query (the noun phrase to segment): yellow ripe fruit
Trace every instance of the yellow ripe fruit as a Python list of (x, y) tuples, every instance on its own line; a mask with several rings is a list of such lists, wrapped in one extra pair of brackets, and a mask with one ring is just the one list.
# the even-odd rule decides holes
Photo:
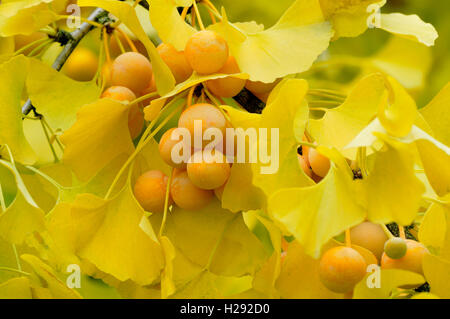
[[(231, 167), (226, 161), (226, 157), (218, 151), (214, 151), (212, 155), (211, 152), (204, 152), (200, 151), (193, 154), (187, 165), (187, 173), (193, 184), (202, 189), (212, 190), (225, 184), (230, 175)], [(197, 156), (200, 161), (195, 163)]]
[(330, 166), (330, 162), (328, 158), (319, 153), (316, 149), (312, 148), (308, 150), (308, 157), (310, 165), (312, 170), (317, 176), (322, 177), (322, 178), (326, 176), (329, 170)]
[(351, 242), (356, 245), (360, 246), (367, 249), (373, 253), (377, 258), (380, 262), (382, 255), (384, 251), (384, 245), (388, 238), (383, 229), (381, 225), (366, 221), (350, 229)]
[(73, 79), (79, 81), (89, 81), (93, 79), (97, 71), (98, 65), (98, 58), (93, 52), (88, 49), (81, 47), (79, 47), (71, 54), (64, 65), (62, 70), (64, 74)]
[[(147, 95), (147, 94), (151, 93), (156, 92), (157, 88), (156, 89), (156, 84), (155, 80), (154, 75), (153, 75), (151, 80), (148, 86), (141, 92), (141, 96)], [(158, 98), (158, 96), (154, 96), (154, 97), (149, 98), (142, 101), (141, 103), (144, 107), (150, 105), (151, 101), (157, 98)]]
[(279, 83), (281, 79), (278, 79), (271, 83), (266, 83), (258, 81), (253, 81), (247, 80), (245, 86), (245, 88), (252, 92), (254, 94), (261, 94), (268, 93)]
[(157, 47), (157, 51), (163, 60), (169, 67), (177, 83), (183, 82), (189, 78), (193, 72), (192, 68), (188, 62), (183, 51), (177, 51), (171, 44), (163, 43)]
[(112, 86), (107, 89), (103, 92), (101, 97), (104, 98), (109, 98), (120, 101), (126, 101), (130, 102), (136, 99), (136, 95), (131, 90), (126, 87), (120, 86)]
[[(182, 141), (182, 137), (176, 140), (171, 138), (172, 134), (177, 128), (171, 128), (164, 133), (160, 140), (159, 145), (159, 150), (161, 158), (169, 165), (173, 167), (182, 169), (186, 168), (186, 163), (190, 156), (186, 153), (186, 160), (180, 163), (175, 163), (172, 158), (172, 154), (171, 154), (173, 147), (177, 144)], [(180, 150), (181, 156), (185, 156)]]
[(188, 40), (185, 47), (185, 55), (189, 63), (193, 70), (200, 74), (209, 74), (218, 72), (225, 64), (228, 58), (228, 53), (229, 51), (228, 46), (225, 40), (215, 32), (207, 30), (203, 30), (192, 35)]
[(412, 240), (407, 239), (406, 242), (407, 247), (407, 251), (405, 255), (401, 258), (397, 259), (393, 259), (387, 256), (384, 252), (381, 259), (381, 269), (401, 269), (410, 271), (418, 273), (423, 275), (422, 263), (424, 255), (429, 253), (428, 249), (424, 245), (419, 242)]
[(222, 133), (225, 137), (227, 122), (224, 116), (219, 109), (210, 104), (202, 103), (193, 105), (183, 111), (179, 119), (178, 127), (182, 128), (186, 128), (190, 132), (192, 141), (193, 142), (195, 137), (194, 134), (194, 125), (196, 120), (201, 121), (202, 131), (201, 133), (202, 135), (203, 146), (210, 143), (207, 140), (203, 141), (203, 133), (209, 128), (218, 128)]
[(206, 190), (199, 188), (193, 184), (191, 180), (190, 180), (186, 171), (180, 171), (174, 174), (171, 186), (171, 194), (174, 201), (176, 205), (183, 209), (190, 210), (197, 210), (201, 209), (207, 205), (211, 200), (214, 195), (211, 190)]
[[(134, 188), (134, 194), (137, 200), (144, 209), (145, 210), (152, 213), (160, 213), (164, 211), (164, 206), (167, 187), (168, 177), (162, 172), (158, 170), (151, 170), (141, 175), (136, 181)], [(172, 201), (169, 194), (169, 207), (172, 203)]]
[[(135, 104), (130, 107), (128, 118), (128, 124), (131, 138), (134, 139), (140, 134), (144, 125), (144, 114), (142, 110), (138, 105), (139, 104)], [(105, 98), (109, 98), (120, 101), (126, 101), (130, 102), (136, 99), (135, 94), (129, 89), (125, 87), (121, 86), (112, 86), (103, 92), (102, 97)]]
[(366, 273), (366, 263), (362, 255), (353, 248), (340, 246), (339, 247), (335, 247), (325, 252), (320, 261), (319, 266), (319, 276), (322, 283), (330, 290), (337, 293), (343, 293), (350, 292), (357, 283), (362, 280)]
[(305, 174), (311, 178), (312, 178), (312, 173), (311, 169), (307, 163), (304, 156), (298, 155), (298, 161), (300, 166), (305, 173)]
[[(206, 81), (206, 86), (214, 95), (222, 97), (231, 97), (235, 96), (244, 88), (246, 80), (232, 77), (217, 79)], [(226, 74), (233, 74), (240, 73), (239, 67), (234, 57), (229, 56), (227, 61), (223, 67), (217, 73)]]
[(113, 85), (120, 86), (124, 86), (132, 90), (135, 94), (139, 94), (148, 86), (152, 79), (152, 67), (150, 61), (146, 57), (139, 53), (131, 52), (126, 52), (117, 57), (114, 61), (111, 68), (111, 81)]

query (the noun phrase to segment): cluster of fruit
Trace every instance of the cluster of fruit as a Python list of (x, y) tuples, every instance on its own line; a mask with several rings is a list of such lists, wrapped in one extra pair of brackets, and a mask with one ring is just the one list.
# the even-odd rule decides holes
[[(159, 151), (162, 159), (173, 168), (173, 178), (170, 186), (169, 205), (173, 202), (181, 208), (189, 210), (198, 210), (205, 206), (215, 194), (220, 200), (225, 185), (230, 175), (231, 168), (226, 156), (216, 147), (205, 152), (206, 141), (203, 137), (203, 133), (210, 128), (217, 128), (222, 132), (225, 140), (225, 131), (230, 125), (220, 110), (212, 104), (201, 103), (190, 106), (183, 111), (178, 122), (178, 128), (186, 129), (190, 134), (192, 141), (196, 138), (196, 134), (201, 134), (202, 145), (200, 149), (190, 148), (189, 154), (183, 153), (183, 147), (180, 151), (180, 161), (174, 160), (174, 148), (184, 141), (174, 133), (177, 128), (171, 128), (164, 133), (159, 142)], [(134, 190), (135, 196), (144, 209), (151, 212), (162, 212), (164, 208), (168, 178), (162, 171), (152, 170), (140, 176), (135, 183)], [(194, 133), (194, 121), (200, 121), (202, 130)]]
[[(351, 243), (364, 248), (373, 253), (377, 259), (381, 269), (401, 269), (414, 272), (423, 275), (422, 264), (423, 258), (425, 254), (429, 253), (426, 247), (422, 244), (414, 240), (397, 237), (388, 238), (388, 236), (381, 225), (366, 221), (350, 229), (349, 233)], [(347, 293), (351, 292), (356, 284), (364, 278), (367, 273), (367, 264), (365, 259), (356, 249), (346, 246), (339, 246), (328, 250), (324, 253), (320, 261), (319, 268), (319, 275), (322, 282), (326, 287), (332, 291), (339, 293)]]

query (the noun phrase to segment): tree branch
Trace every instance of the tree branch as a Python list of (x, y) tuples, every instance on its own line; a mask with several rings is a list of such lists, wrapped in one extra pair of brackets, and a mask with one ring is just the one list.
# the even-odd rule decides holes
[[(68, 34), (69, 38), (63, 49), (54, 62), (52, 68), (58, 71), (62, 68), (65, 62), (81, 40), (88, 32), (94, 28), (90, 23), (84, 22), (79, 28)], [(88, 18), (89, 21), (99, 22), (99, 19), (107, 15), (107, 11), (101, 8), (97, 8), (92, 12)], [(37, 114), (35, 109), (30, 100), (28, 99), (22, 108), (22, 113), (25, 115), (29, 114), (33, 110)], [(109, 20), (105, 19), (106, 20), (100, 23), (104, 23)]]

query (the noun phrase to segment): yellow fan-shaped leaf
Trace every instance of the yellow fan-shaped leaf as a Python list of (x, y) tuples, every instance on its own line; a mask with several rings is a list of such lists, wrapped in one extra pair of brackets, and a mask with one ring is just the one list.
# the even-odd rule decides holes
[(14, 53), (15, 48), (15, 44), (14, 37), (10, 36), (11, 37), (0, 37), (0, 56), (6, 56), (11, 54)]
[(320, 255), (322, 246), (333, 237), (341, 233), (346, 229), (363, 221), (365, 217), (365, 209), (356, 201), (358, 182), (352, 181), (352, 173), (345, 160), (336, 150), (327, 150), (323, 148), (318, 148), (325, 156), (329, 156), (333, 162), (327, 175), (321, 182), (313, 186), (301, 188), (291, 188), (281, 189), (268, 198), (268, 210), (271, 216), (289, 233), (295, 236), (307, 254), (316, 258)]
[(100, 95), (100, 89), (95, 83), (95, 81), (85, 82), (77, 82), (56, 71), (49, 66), (35, 59), (31, 59), (29, 73), (27, 80), (27, 88), (30, 99), (40, 114), (44, 115), (46, 120), (53, 130), (60, 129), (65, 130), (71, 127), (75, 123), (76, 117), (76, 112), (85, 104), (91, 103), (98, 99)]
[(436, 295), (441, 298), (450, 298), (450, 260), (439, 257), (431, 254), (424, 255), (423, 264), (423, 270), (426, 278), (429, 283), (431, 288), (430, 292)]
[(429, 104), (420, 110), (425, 119), (432, 129), (435, 137), (440, 141), (447, 145), (450, 145), (450, 112), (448, 112), (448, 105), (450, 105), (450, 81)]
[(388, 76), (385, 83), (389, 93), (388, 99), (380, 105), (378, 116), (381, 123), (391, 136), (392, 135), (398, 137), (406, 136), (411, 130), (417, 116), (417, 108), (415, 102), (405, 89), (401, 86), (399, 82), (392, 77)]
[(33, 278), (32, 287), (35, 288), (35, 287), (43, 289), (47, 292), (50, 297), (57, 299), (78, 299), (82, 298), (80, 294), (75, 290), (68, 288), (66, 284), (61, 281), (57, 276), (54, 270), (40, 259), (33, 255), (25, 254), (20, 257), (31, 266), (34, 272), (35, 278)]
[(61, 136), (61, 140), (65, 147), (63, 161), (70, 166), (80, 180), (85, 181), (91, 178), (117, 156), (121, 154), (131, 154), (134, 149), (128, 127), (128, 117), (129, 107), (119, 102), (108, 99), (101, 99), (93, 103), (84, 106), (77, 112), (77, 120), (74, 125)]
[(419, 43), (410, 40), (395, 36), (393, 36), (381, 50), (369, 58), (369, 63), (373, 65), (373, 66), (398, 80), (406, 89), (411, 90), (420, 89), (425, 85), (426, 77), (432, 65), (432, 54), (431, 49)]
[(30, 280), (26, 277), (17, 277), (19, 278), (14, 278), (7, 281), (1, 284), (0, 285), (0, 299), (32, 299), (32, 294), (30, 286)]
[[(336, 147), (337, 149), (341, 150), (361, 132), (376, 115), (379, 107), (385, 97), (385, 90), (383, 77), (379, 74), (374, 74), (366, 77), (356, 84), (349, 94), (344, 103), (336, 108), (328, 110), (322, 119), (316, 120), (310, 120), (308, 124), (308, 131), (315, 139), (318, 144)], [(346, 156), (354, 153), (346, 151)]]
[(394, 34), (408, 38), (419, 42), (427, 46), (434, 46), (435, 41), (438, 37), (438, 33), (431, 23), (426, 23), (422, 20), (416, 15), (406, 15), (399, 13), (390, 13), (388, 14), (381, 14), (379, 28)]
[[(388, 299), (394, 289), (402, 286), (409, 285), (417, 286), (424, 283), (425, 279), (421, 275), (408, 271), (396, 269), (379, 269), (375, 272), (379, 272), (379, 278), (375, 277), (378, 276), (374, 272), (367, 274), (365, 278), (356, 285), (354, 290), (353, 297), (355, 299)], [(379, 282), (376, 280), (379, 279)]]
[(193, 263), (203, 267), (208, 265), (208, 269), (215, 274), (227, 276), (241, 276), (253, 273), (268, 256), (262, 244), (246, 226), (240, 213), (234, 214), (220, 207), (220, 203), (215, 200), (199, 211), (188, 211), (175, 207), (167, 219), (166, 228), (166, 235), (171, 241), (173, 245)]
[[(24, 134), (23, 128), (21, 108), (21, 100), (27, 74), (28, 74), (28, 62), (24, 56), (17, 56), (0, 65), (0, 109), (2, 110), (0, 113), (0, 144), (7, 144), (11, 150), (12, 154), (16, 161), (26, 164), (33, 164), (36, 159), (36, 155), (32, 149)], [(4, 149), (0, 149), (0, 155), (5, 158), (9, 158)]]
[(165, 261), (165, 267), (161, 274), (161, 298), (166, 298), (174, 293), (176, 289), (173, 280), (173, 261), (175, 258), (176, 253), (174, 247), (170, 241), (166, 236), (161, 236), (160, 240), (164, 255)]
[(320, 4), (326, 19), (331, 21), (335, 31), (334, 40), (338, 39), (340, 37), (355, 37), (366, 31), (368, 27), (368, 21), (371, 15), (375, 14), (386, 2), (386, 0), (320, 0)]
[(425, 187), (415, 175), (413, 151), (409, 146), (389, 139), (380, 134), (376, 135), (385, 142), (386, 150), (377, 152), (373, 168), (368, 177), (364, 182), (365, 186), (367, 199), (368, 219), (375, 222), (384, 223), (388, 223), (394, 221), (402, 225), (409, 225), (415, 218), (419, 207), (422, 194), (425, 192)]
[(163, 95), (172, 90), (175, 84), (175, 80), (168, 66), (163, 61), (157, 52), (155, 47), (148, 37), (141, 25), (134, 8), (132, 4), (126, 2), (109, 0), (80, 0), (76, 2), (81, 7), (85, 6), (100, 7), (110, 12), (122, 22), (126, 25), (126, 26), (145, 46), (151, 60), (157, 88), (158, 92)]
[(428, 249), (432, 249), (432, 251), (438, 251), (442, 246), (444, 242), (447, 229), (447, 225), (446, 216), (445, 212), (442, 206), (436, 204), (432, 204), (427, 211), (424, 216), (421, 222), (419, 230), (419, 241), (425, 245), (426, 245)]
[(185, 47), (186, 43), (190, 36), (197, 32), (194, 28), (185, 22), (181, 17), (176, 7), (184, 6), (183, 7), (192, 5), (192, 0), (182, 1), (184, 2), (173, 0), (154, 0), (149, 8), (150, 18), (152, 23), (158, 32), (159, 35), (163, 42), (172, 44), (177, 50), (183, 51)]
[(23, 0), (5, 3), (0, 6), (0, 36), (11, 36), (17, 34), (21, 34), (28, 35), (36, 31), (57, 19), (57, 13), (64, 9), (66, 1), (62, 0)]
[(286, 11), (274, 26), (266, 30), (254, 33), (249, 33), (228, 21), (222, 9), (223, 21), (207, 27), (221, 35), (227, 40), (231, 53), (236, 59), (242, 72), (249, 74), (252, 81), (272, 82), (278, 78), (290, 74), (302, 72), (308, 69), (320, 54), (328, 47), (332, 34), (331, 25), (324, 20), (318, 0), (309, 1), (305, 0), (296, 0)]

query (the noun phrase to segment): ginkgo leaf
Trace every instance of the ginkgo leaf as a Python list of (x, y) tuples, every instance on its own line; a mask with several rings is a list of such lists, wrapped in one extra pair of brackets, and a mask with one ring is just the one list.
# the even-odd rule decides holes
[(224, 10), (222, 10), (223, 21), (207, 27), (225, 37), (231, 52), (236, 59), (241, 71), (250, 75), (250, 81), (260, 81), (268, 83), (286, 75), (302, 72), (308, 69), (316, 59), (328, 46), (333, 33), (329, 22), (325, 22), (318, 0), (311, 1), (301, 0), (296, 0), (287, 10), (274, 26), (266, 30), (254, 33), (248, 33), (228, 21)]
[(280, 274), (276, 282), (276, 287), (282, 298), (291, 298), (326, 299), (342, 299), (344, 295), (331, 292), (321, 282), (319, 278), (319, 260), (313, 258), (307, 254), (304, 248), (299, 242), (295, 240), (289, 244), (286, 256), (282, 266)]
[[(16, 161), (26, 164), (33, 164), (36, 159), (36, 155), (24, 135), (21, 108), (21, 99), (25, 84), (26, 77), (28, 73), (28, 62), (24, 56), (17, 56), (0, 65), (0, 97), (0, 109), (2, 110), (0, 114), (0, 144), (7, 144), (9, 147)], [(5, 158), (8, 158), (8, 154), (1, 148), (0, 155)]]
[(85, 82), (77, 82), (37, 60), (31, 58), (27, 84), (27, 90), (30, 100), (37, 109), (40, 114), (44, 115), (45, 119), (53, 130), (59, 129), (64, 130), (68, 129), (75, 123), (77, 111), (85, 104), (91, 103), (98, 99), (100, 95), (100, 88), (96, 85), (95, 81)]
[(430, 254), (425, 254), (423, 261), (423, 269), (425, 276), (430, 285), (430, 292), (442, 298), (450, 298), (450, 260), (446, 259)]
[(0, 56), (3, 55), (9, 55), (13, 53), (14, 53), (15, 48), (15, 44), (14, 37), (10, 36), (11, 37), (0, 37)]
[(0, 8), (0, 36), (10, 36), (18, 34), (28, 35), (36, 31), (54, 21), (57, 19), (57, 13), (63, 10), (66, 3), (66, 0), (22, 0), (2, 4)]
[(353, 296), (354, 299), (388, 299), (395, 288), (403, 286), (418, 286), (424, 283), (425, 279), (421, 275), (408, 271), (397, 269), (379, 269), (374, 273), (370, 273), (366, 275), (366, 277), (355, 286)]
[(401, 86), (399, 82), (392, 77), (388, 76), (386, 79), (385, 84), (389, 93), (388, 99), (384, 101), (380, 106), (378, 114), (378, 119), (390, 135), (398, 137), (406, 136), (410, 131), (416, 119), (417, 109), (415, 102), (405, 89)]
[(0, 284), (0, 299), (32, 299), (32, 293), (29, 279), (26, 277), (17, 277)]
[[(377, 73), (366, 77), (358, 82), (348, 95), (344, 103), (333, 109), (328, 110), (322, 119), (316, 120), (313, 119), (308, 122), (308, 131), (315, 139), (318, 144), (335, 147), (341, 150), (360, 133), (376, 115), (379, 107), (385, 97), (385, 90), (383, 77)], [(354, 155), (354, 152), (345, 151), (344, 154), (348, 156)]]
[(430, 251), (435, 252), (439, 252), (439, 248), (443, 245), (445, 239), (447, 228), (446, 214), (442, 206), (436, 204), (432, 204), (428, 209), (423, 218), (420, 225), (419, 230), (418, 238), (420, 242), (426, 246)]
[(13, 164), (0, 160), (0, 165), (3, 165), (13, 173), (18, 186), (16, 196), (11, 205), (7, 207), (5, 211), (0, 212), (0, 236), (12, 244), (21, 244), (27, 237), (35, 232), (42, 231), (45, 227), (44, 213), (41, 208), (39, 208), (27, 189), (19, 173)]
[(57, 276), (54, 270), (40, 259), (33, 255), (25, 254), (20, 257), (31, 266), (34, 272), (35, 277), (32, 283), (32, 287), (36, 286), (44, 288), (49, 294), (52, 297), (56, 299), (80, 299), (81, 297), (79, 293), (75, 290), (68, 288), (66, 284), (61, 281)]
[(65, 146), (63, 161), (71, 167), (81, 181), (85, 181), (91, 178), (110, 162), (114, 158), (121, 154), (131, 154), (134, 149), (129, 133), (128, 122), (128, 118), (129, 106), (110, 99), (100, 99), (93, 103), (83, 106), (77, 113), (77, 120), (74, 125), (61, 136), (61, 141)]
[(82, 6), (100, 7), (111, 13), (127, 26), (127, 27), (145, 46), (150, 58), (158, 92), (163, 95), (172, 90), (175, 84), (175, 80), (168, 66), (163, 61), (152, 42), (150, 40), (142, 27), (136, 14), (136, 12), (132, 4), (120, 1), (100, 0), (79, 0), (76, 5)]
[(240, 213), (234, 214), (227, 210), (221, 208), (219, 202), (215, 200), (199, 211), (187, 211), (175, 206), (167, 219), (166, 228), (166, 235), (177, 248), (192, 262), (203, 267), (207, 266), (212, 273), (227, 276), (241, 276), (254, 273), (266, 257), (267, 253), (259, 240), (250, 231), (246, 226)]
[(151, 2), (151, 5), (149, 9), (150, 19), (152, 23), (158, 32), (159, 37), (161, 38), (163, 42), (172, 44), (178, 51), (184, 51), (187, 40), (198, 31), (185, 22), (181, 17), (177, 9), (179, 7), (188, 7), (192, 5), (192, 0), (179, 1), (175, 0), (156, 0)]
[(388, 14), (381, 14), (379, 24), (377, 27), (394, 34), (405, 37), (409, 39), (413, 39), (427, 46), (434, 46), (435, 41), (438, 37), (438, 33), (431, 23), (426, 23), (422, 20), (416, 15), (406, 15), (399, 13), (390, 13)]
[(179, 299), (184, 299), (188, 298), (193, 299), (221, 299), (247, 290), (251, 288), (251, 282), (252, 278), (250, 276), (236, 277), (219, 276), (205, 270), (200, 273), (181, 289), (170, 298)]
[(425, 191), (425, 187), (415, 175), (413, 151), (407, 145), (391, 140), (379, 134), (377, 136), (383, 140), (385, 144), (386, 150), (377, 153), (375, 159), (374, 166), (367, 179), (363, 180), (366, 189), (368, 217), (369, 220), (381, 223), (388, 223), (394, 221), (402, 225), (410, 225), (416, 216), (420, 203), (421, 196)]
[(428, 105), (421, 109), (420, 112), (431, 127), (433, 131), (434, 135), (438, 140), (447, 145), (450, 145), (450, 133), (448, 128), (450, 127), (450, 115), (448, 111), (448, 106), (450, 103), (450, 82), (445, 85), (445, 86)]
[[(308, 121), (309, 111), (307, 104), (304, 100), (306, 94), (308, 90), (308, 85), (305, 80), (295, 79), (288, 79), (279, 83), (271, 94), (267, 104), (262, 113), (260, 120), (256, 125), (258, 128), (268, 130), (267, 135), (261, 135), (261, 130), (259, 130), (258, 142), (254, 145), (250, 145), (250, 151), (254, 150), (254, 146), (258, 148), (259, 156), (256, 162), (252, 165), (253, 179), (253, 184), (265, 192), (266, 196), (281, 188), (307, 186), (312, 185), (312, 181), (304, 173), (299, 167), (297, 153), (298, 139), (302, 139), (307, 119)], [(268, 159), (261, 157), (261, 149), (267, 150)], [(277, 133), (274, 135), (273, 129)]]
[(326, 150), (323, 146), (317, 149), (330, 158), (333, 162), (327, 175), (321, 182), (313, 186), (301, 188), (291, 188), (281, 189), (268, 198), (268, 213), (288, 232), (295, 236), (307, 254), (316, 258), (320, 255), (322, 246), (333, 237), (341, 233), (346, 229), (358, 224), (364, 220), (366, 212), (357, 199), (359, 192), (357, 188), (358, 182), (352, 180), (352, 173), (345, 160), (336, 150)]
[(422, 88), (425, 84), (426, 77), (432, 65), (432, 54), (431, 49), (421, 44), (410, 40), (395, 36), (393, 36), (381, 50), (369, 58), (368, 62), (378, 69), (393, 77), (401, 83), (403, 87), (409, 90), (418, 89)]
[[(65, 241), (67, 246), (72, 248), (77, 255), (95, 265), (100, 271), (113, 276), (121, 281), (132, 280), (141, 285), (147, 285), (152, 283), (158, 278), (164, 263), (162, 251), (151, 226), (146, 218), (143, 210), (133, 196), (129, 183), (120, 193), (110, 200), (104, 200), (92, 195), (86, 194), (79, 195), (73, 204), (65, 205), (52, 212), (52, 219), (59, 219), (55, 225), (60, 228), (58, 233), (52, 232), (55, 241)], [(67, 228), (66, 235), (62, 230)]]
[(175, 258), (176, 252), (174, 247), (170, 241), (170, 239), (165, 236), (161, 236), (160, 239), (161, 244), (164, 255), (165, 261), (165, 266), (161, 274), (161, 298), (166, 298), (171, 295), (176, 291), (175, 285), (173, 281), (173, 262)]
[(371, 15), (375, 14), (386, 2), (386, 0), (358, 0), (354, 1), (342, 0), (319, 0), (324, 15), (326, 19), (331, 21), (333, 26), (333, 30), (335, 30), (334, 41), (340, 37), (355, 37), (366, 31), (368, 27), (368, 21)]

